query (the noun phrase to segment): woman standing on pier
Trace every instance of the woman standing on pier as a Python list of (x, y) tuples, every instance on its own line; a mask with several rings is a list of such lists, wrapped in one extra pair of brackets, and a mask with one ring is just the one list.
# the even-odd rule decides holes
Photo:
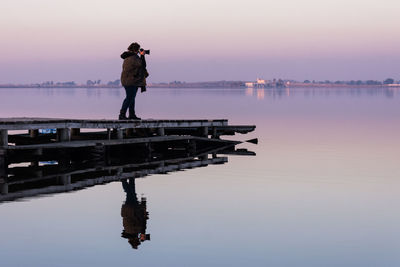
[[(126, 97), (123, 101), (119, 116), (120, 120), (132, 119), (133, 120), (141, 120), (141, 118), (137, 117), (135, 111), (135, 99), (138, 89), (138, 87), (142, 87), (142, 92), (146, 85), (145, 79), (148, 75), (146, 70), (145, 51), (142, 50), (139, 52), (140, 46), (137, 42), (131, 44), (128, 48), (128, 50), (121, 54), (121, 58), (124, 59), (122, 67), (121, 80), (121, 84), (125, 89), (126, 93)], [(129, 117), (126, 117), (126, 113), (129, 108)], [(140, 58), (138, 54), (140, 53)]]

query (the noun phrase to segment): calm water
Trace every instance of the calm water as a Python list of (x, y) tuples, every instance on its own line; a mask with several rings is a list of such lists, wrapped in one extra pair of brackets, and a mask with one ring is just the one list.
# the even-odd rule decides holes
[[(259, 137), (259, 145), (247, 144), (241, 146), (257, 152), (257, 157), (230, 156), (228, 163), (161, 175), (155, 175), (136, 180), (136, 193), (147, 198), (147, 233), (151, 234), (151, 240), (144, 242), (135, 250), (121, 234), (123, 227), (121, 208), (126, 198), (120, 181), (75, 192), (0, 204), (0, 257), (2, 266), (237, 266), (400, 266), (400, 163), (400, 90), (372, 89), (289, 89), (279, 90), (151, 89), (147, 93), (137, 95), (137, 114), (144, 118), (165, 119), (182, 118), (228, 118), (231, 124), (257, 124), (256, 132), (244, 136), (238, 135), (234, 139), (243, 140)], [(91, 118), (116, 118), (124, 95), (121, 89), (0, 89), (0, 117), (19, 116)]]

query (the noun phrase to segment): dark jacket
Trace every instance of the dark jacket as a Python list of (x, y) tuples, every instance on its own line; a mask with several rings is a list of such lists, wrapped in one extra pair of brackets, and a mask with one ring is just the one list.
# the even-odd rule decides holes
[(121, 83), (123, 87), (130, 86), (139, 86), (137, 87), (145, 86), (146, 84), (145, 78), (147, 74), (146, 67), (146, 63), (144, 57), (140, 57), (134, 52), (127, 51), (121, 54), (121, 58), (124, 59), (122, 67), (121, 79)]

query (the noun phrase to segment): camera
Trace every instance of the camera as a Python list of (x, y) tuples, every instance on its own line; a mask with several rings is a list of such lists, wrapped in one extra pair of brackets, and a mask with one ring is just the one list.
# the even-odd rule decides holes
[(142, 48), (140, 48), (140, 52), (144, 51), (146, 53), (144, 54), (150, 55), (150, 50), (145, 50)]

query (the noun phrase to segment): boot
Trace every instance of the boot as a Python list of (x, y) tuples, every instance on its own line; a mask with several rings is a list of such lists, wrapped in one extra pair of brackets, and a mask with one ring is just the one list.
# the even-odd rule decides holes
[(128, 118), (126, 116), (126, 111), (121, 110), (119, 116), (119, 118), (117, 119), (122, 120), (128, 120)]
[(132, 120), (141, 120), (141, 118), (136, 116), (136, 115), (132, 116), (131, 116), (127, 119)]
[(133, 112), (134, 113), (129, 112), (129, 116), (128, 119), (131, 120), (141, 120), (141, 118), (137, 117), (135, 113)]

